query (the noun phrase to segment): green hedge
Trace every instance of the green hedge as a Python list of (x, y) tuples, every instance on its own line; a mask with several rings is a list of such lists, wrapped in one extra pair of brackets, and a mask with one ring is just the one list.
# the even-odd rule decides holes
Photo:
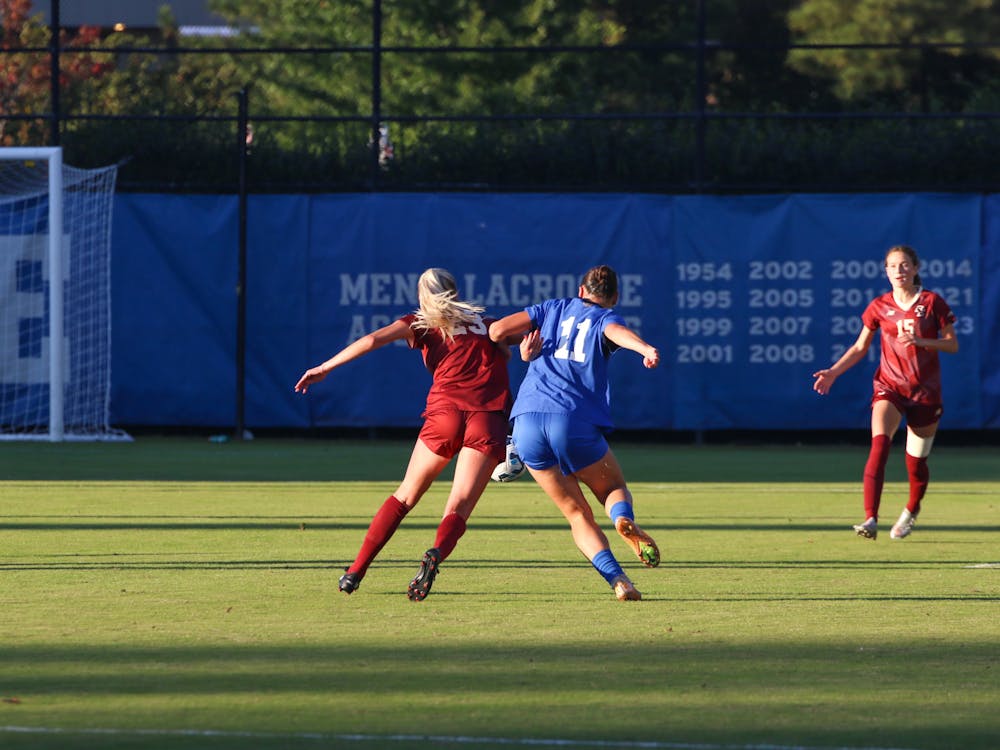
[[(996, 119), (708, 119), (703, 130), (704, 160), (698, 181), (698, 125), (693, 119), (531, 121), (423, 122), (389, 123), (396, 157), (383, 168), (374, 168), (370, 145), (370, 127), (362, 122), (267, 121), (256, 125), (246, 167), (251, 192), (423, 191), (462, 190), (517, 191), (744, 192), (832, 191), (994, 191), (1000, 188), (1000, 126)], [(70, 122), (62, 136), (67, 162), (82, 167), (121, 162), (119, 188), (126, 191), (234, 192), (238, 184), (239, 143), (234, 120), (115, 120)]]

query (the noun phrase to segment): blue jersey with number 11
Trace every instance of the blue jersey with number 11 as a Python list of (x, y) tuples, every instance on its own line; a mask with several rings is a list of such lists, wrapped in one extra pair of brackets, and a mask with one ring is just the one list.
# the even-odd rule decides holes
[(543, 343), (540, 356), (530, 363), (525, 377), (519, 388), (511, 416), (532, 412), (572, 414), (583, 421), (605, 428), (612, 428), (608, 374), (608, 360), (616, 347), (604, 338), (604, 329), (611, 323), (625, 325), (623, 318), (613, 310), (576, 298), (545, 301), (525, 308), (534, 325), (540, 332)]

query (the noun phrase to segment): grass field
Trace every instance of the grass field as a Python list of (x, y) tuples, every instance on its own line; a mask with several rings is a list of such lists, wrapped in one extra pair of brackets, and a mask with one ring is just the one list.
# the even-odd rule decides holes
[(409, 444), (295, 440), (213, 444), (201, 439), (140, 439), (130, 444), (0, 443), (0, 748), (186, 748), (231, 749), (507, 747), (744, 749), (840, 748), (996, 750), (1000, 741), (1000, 449), (936, 447), (931, 459), (932, 485), (916, 533), (905, 541), (890, 541), (887, 530), (905, 500), (901, 446), (891, 455), (881, 535), (876, 543), (855, 538), (849, 527), (860, 520), (863, 447), (615, 445), (635, 493), (638, 519), (659, 541), (664, 560), (657, 570), (643, 569), (616, 537), (611, 546), (643, 594), (643, 601), (620, 603), (574, 547), (566, 524), (530, 479), (490, 487), (426, 602), (412, 604), (403, 593), (434, 533), (447, 489), (442, 482), (413, 510), (352, 597), (336, 592), (336, 578), (356, 552), (372, 513), (398, 482)]

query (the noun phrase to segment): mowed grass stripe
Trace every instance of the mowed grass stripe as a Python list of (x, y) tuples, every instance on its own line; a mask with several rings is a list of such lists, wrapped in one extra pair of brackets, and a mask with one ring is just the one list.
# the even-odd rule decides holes
[[(330, 457), (331, 446), (300, 441), (231, 449), (227, 479), (204, 479), (197, 456), (219, 447), (202, 441), (156, 441), (148, 449), (139, 440), (132, 448), (130, 472), (148, 475), (189, 462), (175, 477), (122, 480), (121, 453), (86, 449), (92, 478), (82, 478), (79, 459), (51, 463), (44, 481), (23, 476), (41, 470), (21, 455), (22, 473), (0, 482), (0, 700), (0, 725), (61, 729), (69, 734), (3, 734), (2, 745), (13, 748), (246, 748), (248, 732), (257, 748), (339, 746), (322, 738), (355, 736), (401, 749), (440, 747), (442, 737), (491, 738), (524, 743), (678, 743), (660, 746), (991, 749), (1000, 735), (998, 662), (1000, 579), (996, 564), (1000, 476), (988, 450), (959, 476), (934, 480), (915, 535), (903, 542), (858, 540), (850, 531), (861, 504), (854, 479), (767, 482), (765, 477), (730, 476), (726, 467), (747, 465), (742, 448), (696, 450), (710, 483), (656, 476), (650, 457), (658, 450), (669, 457), (675, 446), (624, 448), (618, 452), (631, 475), (640, 522), (655, 533), (665, 560), (658, 570), (643, 569), (608, 527), (613, 549), (645, 596), (641, 603), (620, 603), (575, 549), (564, 521), (530, 480), (489, 487), (456, 553), (445, 563), (429, 599), (415, 605), (403, 593), (437, 524), (448, 487), (436, 486), (403, 524), (352, 597), (337, 593), (336, 576), (357, 550), (370, 516), (395, 485), (402, 466), (365, 466), (365, 462), (407, 452), (400, 446), (337, 446), (338, 466), (385, 479), (300, 479), (298, 466)], [(830, 460), (831, 449), (779, 452), (789, 474), (806, 475)], [(261, 470), (263, 454), (298, 456), (284, 476), (272, 461), (268, 479), (240, 480)], [(887, 485), (885, 517), (894, 517), (906, 493), (899, 480)], [(837, 448), (845, 469), (857, 474), (863, 454)], [(112, 727), (116, 735), (72, 734)], [(213, 735), (184, 737), (192, 727)]]

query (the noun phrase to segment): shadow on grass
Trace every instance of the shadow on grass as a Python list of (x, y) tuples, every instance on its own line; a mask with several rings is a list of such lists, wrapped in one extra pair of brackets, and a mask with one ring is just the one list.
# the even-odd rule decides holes
[[(398, 482), (402, 477), (413, 442), (272, 439), (216, 444), (192, 438), (142, 438), (133, 443), (7, 443), (0, 446), (0, 481), (48, 480), (137, 481), (377, 481)], [(611, 443), (631, 482), (859, 482), (867, 451), (864, 447), (799, 445), (765, 446), (735, 446)], [(1000, 481), (1000, 465), (995, 447), (950, 447), (936, 444), (931, 460), (933, 481)], [(896, 446), (887, 469), (887, 481), (905, 481), (901, 446)], [(450, 478), (450, 468), (441, 477)]]
[[(390, 638), (379, 628), (354, 628), (338, 643), (288, 645), (69, 646), (59, 642), (0, 646), (0, 663), (5, 664), (4, 694), (19, 696), (20, 706), (6, 706), (0, 719), (0, 743), (15, 734), (3, 726), (16, 723), (50, 727), (106, 728), (101, 747), (122, 747), (141, 738), (147, 748), (194, 746), (199, 748), (402, 747), (406, 737), (417, 747), (520, 745), (678, 748), (841, 747), (995, 750), (1000, 718), (984, 708), (998, 701), (997, 654), (994, 644), (913, 639), (882, 645), (801, 641), (706, 643), (679, 627), (646, 642), (594, 641), (553, 644), (515, 636), (500, 641), (469, 637), (443, 642)], [(88, 747), (71, 731), (40, 747)], [(609, 703), (628, 706), (628, 722), (617, 721)], [(171, 743), (170, 733), (190, 732), (185, 745)]]
[[(347, 561), (332, 558), (276, 559), (179, 559), (159, 560), (158, 557), (178, 557), (170, 553), (106, 553), (46, 555), (39, 559), (21, 562), (14, 560), (0, 561), (0, 570), (12, 573), (27, 571), (112, 571), (175, 570), (180, 571), (326, 570), (341, 571)], [(885, 560), (832, 559), (799, 561), (791, 560), (706, 560), (673, 559), (660, 564), (658, 571), (685, 570), (877, 570), (940, 570), (944, 568), (963, 568), (984, 566), (982, 560), (949, 560), (945, 562), (935, 559)], [(450, 570), (563, 570), (585, 567), (582, 563), (537, 559), (484, 559), (466, 560), (457, 555), (447, 561)], [(374, 563), (378, 569), (415, 569), (419, 562), (411, 559), (384, 557)], [(977, 594), (970, 597), (945, 597), (961, 599), (997, 598), (991, 595)], [(868, 599), (868, 595), (850, 598)], [(494, 590), (490, 595), (498, 596)], [(904, 597), (921, 599), (925, 597)]]
[[(181, 516), (97, 516), (92, 520), (65, 520), (65, 516), (18, 515), (11, 521), (0, 515), (0, 530), (13, 531), (118, 531), (141, 530), (168, 531), (339, 531), (348, 530), (367, 531), (371, 519), (343, 521), (318, 520), (314, 517), (248, 517), (211, 516), (201, 517)], [(664, 533), (691, 531), (731, 532), (779, 532), (818, 533), (850, 531), (850, 523), (751, 522), (720, 520), (663, 524), (643, 523), (643, 529)], [(528, 516), (521, 522), (513, 521), (497, 522), (495, 518), (474, 519), (478, 531), (570, 531), (562, 519), (541, 520)], [(1000, 532), (1000, 525), (962, 525), (929, 523), (920, 527), (921, 534), (935, 532), (968, 533)], [(438, 519), (406, 519), (405, 528), (411, 530), (437, 530), (439, 523)], [(918, 543), (920, 539), (909, 539), (907, 545)]]

